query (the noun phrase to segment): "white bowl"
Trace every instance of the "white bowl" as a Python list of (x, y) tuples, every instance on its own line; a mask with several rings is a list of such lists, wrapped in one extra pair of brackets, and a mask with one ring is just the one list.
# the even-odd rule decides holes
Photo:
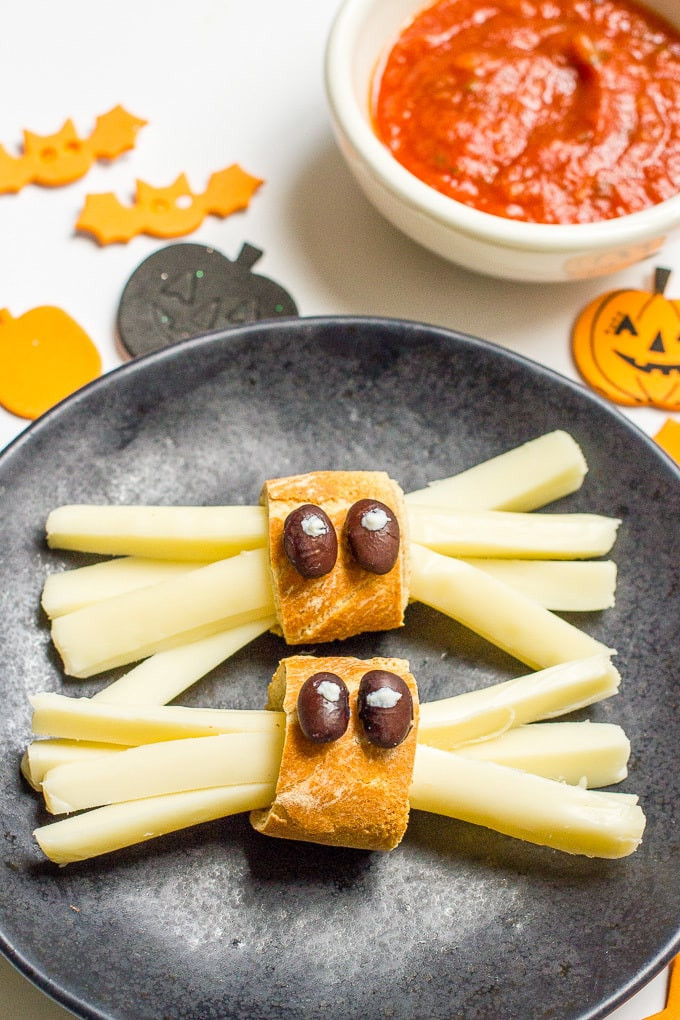
[[(366, 196), (391, 223), (420, 244), (455, 263), (489, 275), (523, 281), (565, 281), (606, 275), (646, 258), (659, 250), (672, 232), (680, 228), (680, 195), (628, 216), (589, 224), (559, 225), (522, 222), (484, 213), (437, 192), (406, 170), (379, 140), (371, 127), (369, 101), (373, 76), (380, 59), (406, 22), (427, 5), (429, 0), (345, 0), (336, 16), (328, 41), (325, 59), (325, 83), (336, 138), (347, 163)], [(646, 0), (646, 5), (680, 28), (679, 0)]]

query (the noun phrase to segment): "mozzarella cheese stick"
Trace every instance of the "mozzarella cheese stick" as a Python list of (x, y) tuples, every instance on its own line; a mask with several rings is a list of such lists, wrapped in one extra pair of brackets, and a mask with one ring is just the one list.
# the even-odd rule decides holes
[(40, 790), (43, 779), (50, 770), (59, 766), (76, 762), (83, 764), (89, 763), (93, 758), (117, 753), (126, 749), (126, 745), (115, 745), (110, 743), (94, 742), (77, 739), (56, 739), (35, 740), (29, 745), (22, 760), (21, 769), (23, 775), (34, 789)]
[(114, 755), (94, 759), (87, 763), (66, 764), (50, 770), (45, 777), (42, 786), (46, 807), (52, 813), (68, 813), (81, 809), (213, 787), (275, 783), (279, 771), (284, 735), (281, 727), (271, 732), (230, 733), (213, 736), (182, 739), (133, 747)]
[(409, 492), (406, 497), (407, 503), (456, 508), (500, 510), (525, 512), (536, 509), (580, 489), (587, 470), (587, 465), (579, 446), (570, 435), (557, 429), (451, 477), (431, 482), (426, 488)]
[(556, 612), (595, 611), (611, 608), (615, 603), (617, 572), (616, 564), (610, 560), (577, 561), (501, 559), (474, 558), (464, 560), (548, 609)]
[(51, 823), (36, 829), (33, 834), (46, 857), (61, 866), (95, 857), (156, 838), (188, 827), (266, 806), (274, 796), (274, 782), (239, 786), (219, 787), (166, 795), (108, 806), (86, 812)]
[(587, 559), (607, 554), (613, 546), (620, 520), (595, 514), (546, 514), (467, 510), (439, 510), (430, 507), (410, 504), (408, 510), (411, 540), (448, 556), (544, 559)]
[(440, 814), (489, 828), (504, 834), (573, 854), (612, 859), (624, 857), (632, 853), (641, 841), (645, 825), (645, 817), (640, 807), (627, 796), (584, 789), (490, 762), (473, 760), (449, 751), (418, 745), (410, 794), (411, 808)]
[(185, 506), (68, 505), (56, 508), (48, 516), (46, 525), (48, 546), (56, 548), (111, 555), (127, 555), (174, 560), (221, 560), (246, 550), (264, 546), (267, 541), (266, 515), (263, 508), (255, 506), (197, 507)]
[(283, 730), (284, 720), (282, 714), (263, 710), (241, 710), (198, 708), (179, 706), (145, 706), (98, 702), (92, 699), (68, 697), (57, 693), (40, 693), (28, 698), (33, 707), (32, 728), (35, 735), (131, 746), (176, 740), (182, 738), (251, 732), (275, 733)]
[(85, 606), (122, 593), (150, 585), (187, 572), (205, 564), (201, 562), (163, 560), (129, 556), (125, 556), (51, 574), (45, 580), (41, 602), (42, 608), (50, 619), (72, 612)]
[(523, 662), (535, 668), (541, 668), (602, 652), (613, 654), (605, 646), (569, 623), (496, 579), (465, 562), (432, 551), (415, 543), (411, 543), (411, 598), (424, 603), (451, 617)]
[(572, 712), (612, 696), (618, 692), (621, 677), (606, 654), (598, 654), (587, 658), (566, 662), (494, 685), (421, 705), (418, 741), (445, 749), (457, 749), (466, 744), (496, 736), (514, 726), (552, 718)]
[(467, 758), (489, 761), (559, 781), (590, 788), (605, 787), (619, 783), (627, 777), (627, 765), (630, 755), (630, 742), (622, 728), (614, 723), (574, 722), (533, 723), (514, 728), (495, 738), (466, 745), (458, 749), (457, 753)]
[(71, 676), (88, 677), (105, 670), (137, 661), (154, 653), (192, 642), (241, 624), (272, 615), (274, 611), (267, 552), (264, 548), (242, 553), (229, 559), (218, 561), (158, 584), (122, 594), (55, 619), (52, 624), (52, 639), (63, 660), (65, 672)]
[(167, 704), (228, 658), (271, 628), (276, 621), (273, 615), (237, 626), (194, 642), (164, 651), (151, 656), (94, 695), (92, 701), (132, 705), (162, 705)]

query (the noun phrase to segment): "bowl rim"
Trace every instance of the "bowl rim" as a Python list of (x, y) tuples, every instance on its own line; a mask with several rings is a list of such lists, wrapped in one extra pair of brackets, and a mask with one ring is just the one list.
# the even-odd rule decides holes
[[(546, 252), (609, 249), (613, 246), (657, 239), (662, 244), (670, 232), (680, 224), (680, 194), (642, 210), (612, 219), (580, 224), (548, 224), (509, 219), (479, 210), (443, 194), (421, 181), (397, 161), (374, 133), (368, 118), (368, 82), (366, 108), (359, 102), (354, 91), (351, 70), (356, 43), (367, 15), (379, 4), (390, 0), (343, 0), (331, 24), (324, 56), (324, 84), (334, 128), (376, 183), (415, 213), (470, 237), (515, 249), (538, 249)], [(428, 6), (427, 0), (413, 0), (413, 13)], [(386, 41), (376, 48), (375, 67), (378, 62)]]

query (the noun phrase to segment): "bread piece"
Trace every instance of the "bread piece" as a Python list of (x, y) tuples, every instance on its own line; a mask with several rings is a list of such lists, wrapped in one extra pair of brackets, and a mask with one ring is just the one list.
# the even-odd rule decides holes
[[(393, 629), (403, 625), (405, 608), (408, 601), (409, 542), (407, 517), (401, 487), (384, 472), (360, 471), (323, 471), (267, 481), (264, 485), (261, 500), (268, 510), (269, 550), (275, 606), (281, 631), (287, 643), (293, 645), (342, 639), (364, 632)], [(373, 498), (387, 505), (397, 517), (401, 535), (399, 554), (394, 567), (386, 574), (375, 574), (358, 565), (352, 557), (345, 534), (345, 521), (351, 505), (362, 498)], [(338, 537), (338, 558), (331, 572), (319, 578), (303, 578), (289, 561), (283, 548), (283, 529), (288, 513), (306, 502), (321, 506), (333, 523)]]
[[(324, 844), (372, 850), (391, 850), (399, 844), (407, 827), (409, 812), (409, 795), (415, 755), (418, 718), (418, 699), (416, 683), (405, 660), (393, 658), (357, 659), (298, 655), (282, 660), (269, 686), (268, 710), (285, 710), (286, 722), (284, 746), (274, 801), (270, 808), (251, 812), (251, 823), (256, 830), (267, 835)], [(357, 693), (362, 676), (371, 669), (382, 669), (398, 674), (406, 683), (413, 697), (414, 724), (406, 739), (396, 747), (388, 749), (377, 747), (366, 738), (357, 714)], [(338, 740), (324, 744), (312, 743), (303, 734), (297, 718), (297, 696), (306, 678), (319, 671), (333, 672), (346, 683), (350, 696), (350, 721), (345, 734)]]

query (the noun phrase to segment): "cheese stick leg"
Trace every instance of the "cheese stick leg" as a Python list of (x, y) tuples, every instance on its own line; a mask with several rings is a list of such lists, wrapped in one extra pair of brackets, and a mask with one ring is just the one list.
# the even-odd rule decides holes
[(587, 559), (607, 554), (614, 544), (620, 520), (596, 514), (581, 513), (567, 514), (545, 514), (490, 511), (448, 510), (409, 504), (408, 512), (411, 540), (446, 555), (461, 557), (487, 557), (531, 559)]
[(87, 808), (218, 786), (245, 785), (275, 782), (279, 771), (284, 735), (282, 726), (278, 731), (224, 734), (213, 736), (181, 739), (130, 748), (116, 755), (97, 758), (86, 764), (68, 764), (54, 768), (45, 777), (42, 788), (47, 808), (51, 813), (66, 813)]
[(640, 843), (645, 825), (645, 817), (640, 807), (627, 796), (582, 789), (486, 761), (469, 760), (452, 752), (418, 745), (410, 795), (411, 807), (477, 824), (511, 836), (573, 854), (614, 859), (630, 855)]
[(50, 619), (72, 612), (87, 605), (188, 572), (206, 564), (200, 562), (163, 560), (129, 556), (125, 556), (106, 560), (82, 567), (64, 570), (49, 575), (44, 583), (41, 601), (42, 608)]
[(627, 765), (630, 754), (630, 742), (620, 725), (588, 722), (567, 722), (535, 723), (514, 728), (497, 737), (459, 748), (457, 753), (467, 758), (489, 761), (573, 785), (580, 785), (589, 788), (607, 787), (623, 781), (627, 775)]
[(54, 509), (48, 516), (46, 526), (49, 547), (111, 555), (129, 555), (174, 560), (217, 560), (232, 556), (244, 550), (265, 546), (267, 539), (266, 514), (263, 508), (258, 506), (197, 507), (188, 506), (65, 505)]
[(449, 478), (432, 482), (426, 488), (406, 494), (407, 503), (412, 503), (457, 508), (517, 511), (530, 511), (580, 489), (588, 467), (579, 446), (568, 433), (558, 430), (539, 437)]
[(481, 558), (467, 559), (463, 558), (465, 562), (489, 574), (549, 610), (560, 612), (587, 612), (603, 610), (615, 606), (617, 571), (616, 565), (612, 560), (570, 561)]
[(411, 548), (411, 597), (450, 616), (510, 654), (534, 668), (541, 668), (602, 652), (612, 653), (606, 647), (566, 621), (492, 577), (465, 562), (441, 555), (413, 542)]
[(151, 654), (204, 638), (238, 625), (271, 616), (275, 612), (266, 549), (257, 549), (199, 568), (181, 576), (99, 602), (55, 619), (52, 625), (52, 638), (63, 660), (65, 672), (70, 676), (89, 677), (96, 673), (145, 658)]
[(606, 654), (601, 654), (553, 666), (491, 686), (421, 704), (418, 740), (423, 743), (449, 750), (457, 749), (462, 745), (495, 736), (515, 726), (556, 717), (582, 708), (617, 694), (620, 684), (620, 675)]
[(82, 861), (195, 825), (239, 813), (267, 807), (273, 800), (276, 785), (272, 783), (266, 783), (214, 788), (166, 795), (127, 803), (115, 804), (50, 823), (35, 830), (33, 835), (47, 858), (60, 865)]
[(150, 656), (119, 679), (94, 695), (92, 700), (109, 704), (144, 705), (166, 705), (221, 663), (271, 628), (277, 620), (271, 615), (227, 630), (217, 634)]

